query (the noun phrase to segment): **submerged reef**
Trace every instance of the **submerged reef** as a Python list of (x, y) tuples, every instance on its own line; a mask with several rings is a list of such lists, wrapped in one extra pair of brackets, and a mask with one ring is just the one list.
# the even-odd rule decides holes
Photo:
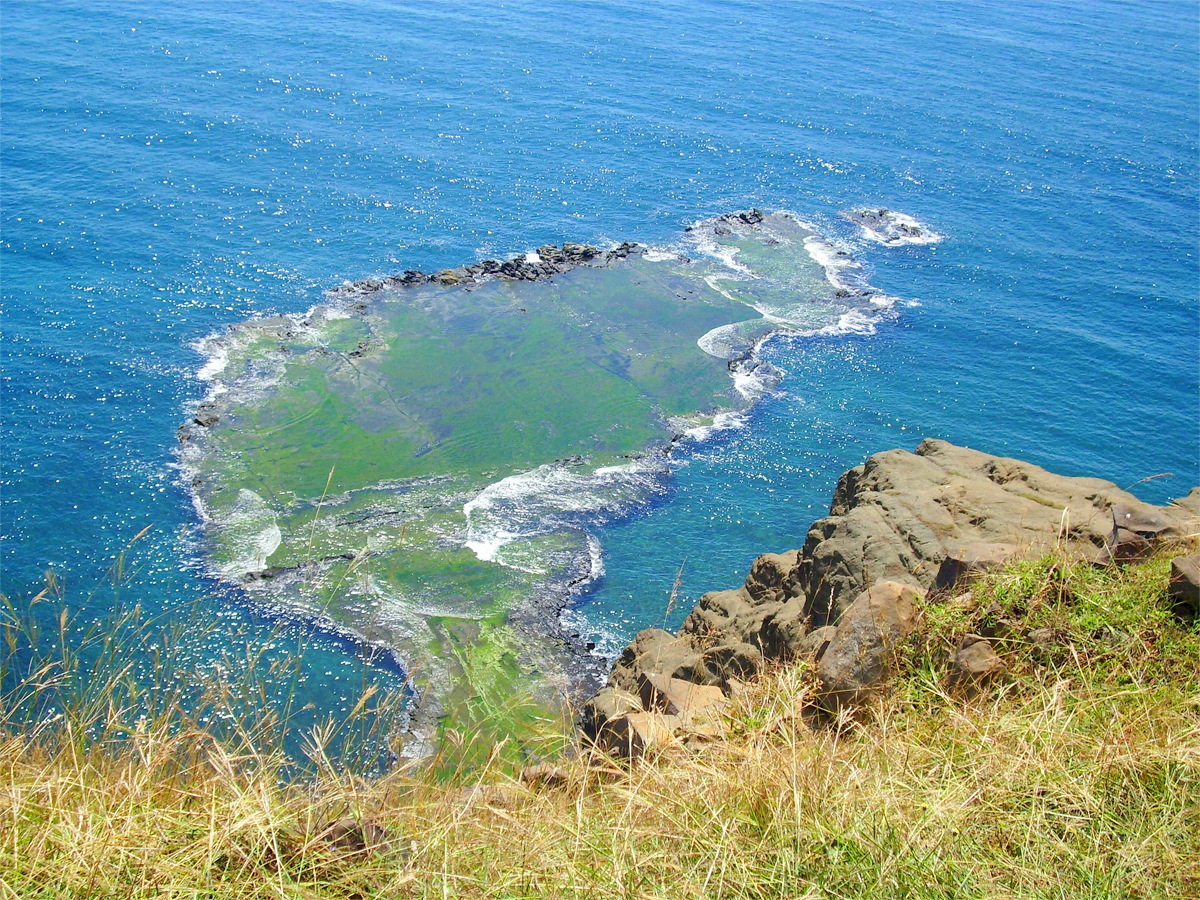
[(470, 696), (522, 682), (546, 693), (598, 683), (606, 662), (563, 631), (557, 613), (604, 570), (597, 529), (650, 503), (667, 488), (672, 447), (736, 425), (747, 408), (778, 383), (781, 374), (756, 357), (760, 344), (773, 334), (869, 333), (895, 302), (863, 281), (860, 264), (793, 215), (749, 210), (694, 223), (670, 249), (625, 243), (606, 249), (568, 242), (504, 261), (488, 260), (428, 274), (414, 270), (339, 286), (308, 313), (242, 322), (201, 342), (209, 391), (180, 430), (181, 455), (207, 535), (212, 568), (268, 602), (327, 622), (399, 652), (419, 681), (427, 719)]

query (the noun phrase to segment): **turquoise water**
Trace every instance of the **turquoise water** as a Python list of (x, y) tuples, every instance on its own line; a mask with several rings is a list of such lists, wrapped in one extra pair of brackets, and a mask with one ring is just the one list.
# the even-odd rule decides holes
[[(1160, 503), (1200, 481), (1200, 315), (1197, 297), (1199, 15), (1194, 4), (576, 4), (561, 10), (518, 4), (163, 5), (5, 2), (2, 12), (1, 276), (3, 284), (2, 591), (17, 598), (35, 594), (52, 566), (77, 604), (89, 596), (122, 546), (149, 524), (122, 594), (162, 611), (208, 604), (234, 633), (273, 628), (272, 609), (206, 574), (203, 535), (176, 463), (174, 429), (204, 390), (196, 341), (254, 315), (302, 312), (342, 280), (509, 256), (562, 240), (672, 244), (690, 221), (749, 206), (792, 210), (863, 260), (871, 283), (905, 302), (871, 333), (773, 341), (763, 352), (787, 376), (744, 427), (684, 449), (665, 494), (635, 517), (600, 528), (605, 578), (570, 614), (572, 626), (613, 650), (639, 627), (662, 620), (672, 581), (682, 565), (682, 607), (705, 589), (735, 585), (757, 551), (798, 546), (809, 523), (824, 512), (837, 474), (872, 452), (934, 436), (1127, 485), (1169, 471), (1133, 490)], [(884, 205), (913, 215), (946, 237), (937, 245), (881, 248), (839, 215), (844, 209)], [(312, 659), (308, 687), (318, 705), (335, 709), (354, 688), (354, 644), (329, 636)]]

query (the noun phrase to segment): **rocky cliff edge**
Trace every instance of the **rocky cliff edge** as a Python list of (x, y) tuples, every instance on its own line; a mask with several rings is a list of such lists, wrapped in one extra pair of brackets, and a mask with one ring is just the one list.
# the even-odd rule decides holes
[[(671, 737), (706, 737), (714, 730), (723, 697), (770, 662), (806, 658), (815, 660), (824, 710), (832, 714), (862, 699), (887, 672), (889, 654), (913, 629), (926, 595), (949, 594), (972, 576), (1013, 559), (1056, 549), (1098, 565), (1118, 564), (1144, 558), (1165, 542), (1185, 542), (1200, 533), (1200, 487), (1165, 506), (1149, 505), (1111, 483), (1098, 479), (1057, 475), (1032, 464), (979, 452), (938, 440), (924, 440), (913, 453), (896, 449), (877, 454), (840, 477), (828, 516), (812, 524), (801, 549), (757, 557), (742, 587), (704, 594), (675, 635), (656, 628), (640, 632), (617, 659), (604, 689), (582, 706), (580, 724), (584, 738), (617, 755), (633, 756)], [(998, 664), (985, 638), (965, 642), (956, 662), (963, 680), (987, 678)], [(1195, 615), (1184, 600), (1180, 612)]]

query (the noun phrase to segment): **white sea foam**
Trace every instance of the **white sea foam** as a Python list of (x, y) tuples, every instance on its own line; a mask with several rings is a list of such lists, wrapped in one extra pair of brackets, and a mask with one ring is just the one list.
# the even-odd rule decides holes
[(197, 378), (201, 381), (211, 381), (225, 370), (229, 361), (228, 351), (224, 345), (209, 338), (204, 338), (195, 345), (196, 350), (208, 357), (205, 363), (197, 373)]
[(697, 346), (708, 355), (721, 359), (730, 359), (747, 352), (764, 333), (768, 333), (771, 329), (765, 321), (760, 319), (733, 323), (712, 329), (697, 339)]
[(592, 528), (647, 502), (651, 496), (661, 491), (661, 479), (667, 468), (662, 459), (644, 459), (617, 466), (601, 467), (589, 472), (585, 466), (550, 464), (505, 478), (488, 486), (462, 508), (468, 525), (465, 545), (482, 560), (527, 570), (522, 560), (503, 551), (514, 542), (564, 529), (587, 532)]
[(737, 260), (739, 249), (722, 244), (716, 240), (716, 236), (713, 231), (713, 222), (698, 222), (693, 224), (692, 229), (688, 234), (688, 242), (694, 250), (697, 255), (705, 256), (716, 260), (733, 272), (749, 277), (757, 277), (751, 269)]
[(222, 531), (222, 542), (232, 556), (221, 567), (222, 572), (232, 578), (241, 580), (246, 574), (263, 571), (267, 566), (267, 560), (279, 547), (282, 537), (274, 512), (258, 494), (243, 488), (238, 493), (238, 499), (221, 521)]
[(886, 209), (859, 209), (842, 214), (848, 219), (856, 223), (868, 239), (886, 246), (927, 245), (940, 242), (944, 236), (932, 230), (910, 215)]
[(587, 534), (587, 543), (590, 563), (589, 570), (589, 580), (595, 582), (604, 576), (605, 570), (601, 543), (593, 534)]
[(740, 430), (748, 427), (748, 417), (745, 411), (724, 410), (715, 414), (710, 422), (697, 423), (695, 419), (679, 417), (671, 420), (671, 424), (682, 433), (685, 438), (700, 443), (707, 441), (714, 435), (725, 431)]
[(824, 269), (827, 280), (836, 288), (843, 290), (852, 290), (851, 286), (842, 277), (842, 273), (848, 271), (860, 271), (863, 265), (851, 256), (848, 250), (815, 235), (805, 239), (804, 248), (811, 258)]
[(649, 262), (661, 262), (679, 260), (682, 255), (670, 249), (649, 247), (643, 252), (643, 258)]

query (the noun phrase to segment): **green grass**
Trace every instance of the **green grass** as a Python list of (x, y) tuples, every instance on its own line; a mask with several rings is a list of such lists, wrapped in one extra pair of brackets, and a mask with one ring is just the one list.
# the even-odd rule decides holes
[[(970, 595), (932, 601), (895, 679), (852, 719), (815, 730), (806, 723), (814, 676), (806, 664), (779, 668), (738, 692), (729, 711), (723, 740), (668, 749), (630, 769), (565, 751), (566, 722), (541, 713), (528, 716), (529, 742), (502, 739), (488, 729), (489, 717), (510, 715), (521, 699), (503, 694), (509, 659), (501, 622), (460, 636), (468, 717), (449, 726), (440, 759), (368, 779), (321, 749), (346, 728), (329, 725), (308, 735), (311, 765), (305, 777), (284, 778), (289, 763), (278, 749), (279, 714), (254, 706), (255, 681), (205, 686), (209, 722), (239, 723), (217, 730), (197, 718), (168, 683), (135, 697), (118, 649), (134, 636), (161, 641), (161, 632), (139, 628), (93, 633), (90, 651), (53, 638), (41, 666), (6, 684), (0, 732), (0, 896), (28, 898), (584, 897), (677, 898), (879, 897), (1102, 898), (1197, 896), (1200, 882), (1200, 627), (1173, 619), (1165, 595), (1167, 560), (1160, 558), (1122, 570), (1093, 568), (1050, 557), (1011, 565), (976, 585)], [(945, 691), (948, 661), (963, 633), (994, 630), (1009, 674), (968, 700)], [(388, 844), (362, 853), (333, 845), (323, 834), (330, 822), (346, 818), (378, 825)], [(534, 789), (516, 777), (521, 762), (549, 756), (561, 769), (561, 784)], [(9, 605), (4, 624), (9, 663), (29, 624)], [(1050, 643), (1029, 640), (1033, 629), (1049, 629)]]

